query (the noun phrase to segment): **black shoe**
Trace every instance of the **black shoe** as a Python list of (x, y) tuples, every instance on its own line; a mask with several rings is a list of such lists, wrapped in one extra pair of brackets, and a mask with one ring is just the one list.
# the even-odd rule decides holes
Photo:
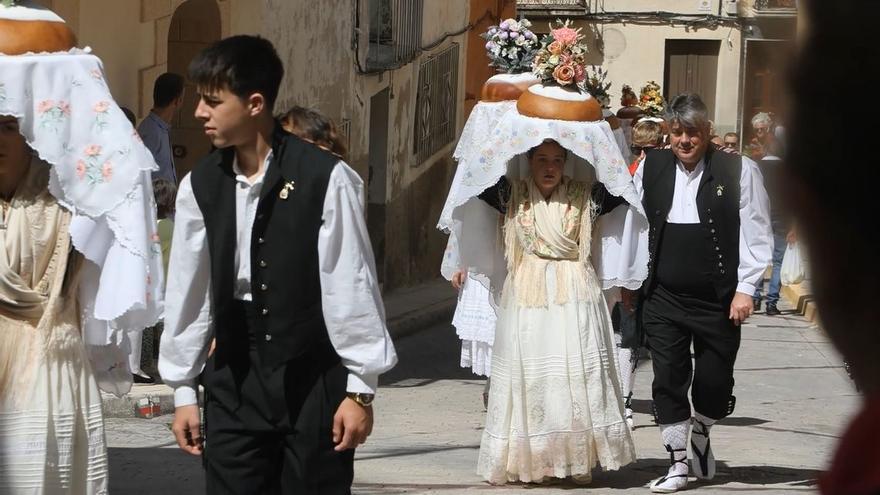
[(149, 376), (145, 377), (137, 374), (133, 374), (132, 376), (133, 378), (133, 382), (139, 384), (154, 384), (155, 380)]
[(761, 300), (759, 299), (753, 299), (753, 312), (757, 312), (760, 311), (761, 307)]
[(777, 308), (775, 304), (767, 304), (765, 314), (768, 316), (776, 316), (781, 315), (781, 311)]

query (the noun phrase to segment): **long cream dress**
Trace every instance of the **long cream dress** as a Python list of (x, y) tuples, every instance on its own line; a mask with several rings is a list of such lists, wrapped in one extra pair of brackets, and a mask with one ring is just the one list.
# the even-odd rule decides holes
[(0, 494), (103, 494), (107, 492), (107, 457), (100, 396), (81, 336), (77, 299), (77, 276), (82, 258), (72, 250), (68, 230), (71, 216), (48, 192), (48, 165), (35, 160), (13, 199), (4, 209), (0, 233)]
[(589, 480), (591, 469), (598, 465), (613, 470), (636, 460), (631, 432), (624, 421), (610, 317), (589, 254), (594, 213), (589, 184), (565, 179), (547, 202), (531, 179), (512, 183), (512, 195), (505, 221), (504, 234), (508, 273), (502, 292), (494, 347), (487, 418), (478, 461), (478, 473), (494, 485), (511, 481), (540, 482), (548, 478), (574, 477), (581, 482)]

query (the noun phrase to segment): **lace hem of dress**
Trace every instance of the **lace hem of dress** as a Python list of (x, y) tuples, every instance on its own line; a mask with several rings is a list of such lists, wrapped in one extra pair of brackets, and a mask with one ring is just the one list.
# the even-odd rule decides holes
[(540, 482), (546, 478), (563, 478), (588, 474), (599, 464), (604, 470), (616, 470), (636, 460), (635, 452), (631, 442), (625, 442), (627, 425), (623, 422), (602, 427), (578, 431), (555, 432), (525, 436), (499, 437), (484, 431), (479, 457), (477, 473), (493, 485), (509, 482)]

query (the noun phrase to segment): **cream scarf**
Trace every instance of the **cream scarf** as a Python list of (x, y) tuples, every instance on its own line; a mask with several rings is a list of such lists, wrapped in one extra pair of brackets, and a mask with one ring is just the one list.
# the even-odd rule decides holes
[(0, 314), (18, 320), (27, 320), (35, 324), (41, 319), (49, 299), (56, 263), (60, 253), (56, 252), (63, 243), (58, 242), (59, 233), (65, 231), (64, 226), (69, 220), (69, 213), (61, 207), (48, 191), (49, 168), (44, 162), (34, 160), (11, 202), (0, 227)]

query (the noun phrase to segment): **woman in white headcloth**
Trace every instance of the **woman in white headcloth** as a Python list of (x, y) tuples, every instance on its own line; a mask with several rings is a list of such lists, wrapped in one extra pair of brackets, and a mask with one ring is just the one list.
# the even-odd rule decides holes
[[(610, 318), (602, 290), (618, 286), (637, 290), (647, 274), (647, 221), (609, 125), (602, 120), (601, 108), (589, 94), (538, 84), (528, 88), (476, 152), (459, 166), (468, 168), (447, 203), (447, 223), (459, 222), (463, 232), (483, 230), (485, 235), (461, 235), (459, 249), (463, 262), (488, 280), (490, 289), (500, 302), (493, 352), (492, 378), (486, 423), (478, 461), (478, 473), (493, 485), (514, 481), (539, 483), (554, 478), (570, 478), (579, 483), (589, 483), (594, 466), (615, 470), (636, 460), (632, 436), (624, 418)], [(471, 206), (480, 200), (502, 212), (503, 230), (485, 228), (499, 216), (485, 217)], [(558, 40), (579, 40), (576, 31), (562, 27), (551, 34)]]
[(156, 223), (148, 172), (156, 165), (109, 94), (98, 58), (72, 48), (74, 37), (53, 13), (26, 5), (0, 7), (0, 139), (0, 406), (0, 494), (107, 494), (108, 468), (99, 388), (121, 395), (132, 385), (126, 357), (128, 343), (123, 328), (143, 328), (156, 322), (161, 312), (161, 253), (152, 237)]
[[(483, 86), (480, 100), (472, 110), (463, 130), (453, 156), (460, 164), (452, 186), (451, 197), (468, 169), (460, 163), (472, 154), (500, 122), (501, 117), (515, 107), (516, 100), (525, 88), (540, 82), (530, 71), (531, 63), (539, 44), (536, 35), (528, 28), (532, 25), (527, 19), (508, 19), (490, 28), (482, 36), (487, 39), (486, 48), (490, 64), (500, 73), (491, 77)], [(496, 322), (496, 312), (488, 287), (488, 280), (463, 265), (458, 247), (458, 238), (463, 235), (460, 223), (454, 222), (450, 225), (437, 226), (450, 235), (441, 267), (441, 273), (459, 292), (458, 301), (452, 323), (462, 343), (461, 347), (460, 364), (462, 368), (470, 368), (475, 375), (488, 377), (483, 394), (484, 407), (488, 400), (489, 381)], [(490, 207), (477, 202), (469, 207), (480, 210), (483, 218), (497, 215)], [(486, 231), (476, 231), (466, 234), (484, 236)]]

